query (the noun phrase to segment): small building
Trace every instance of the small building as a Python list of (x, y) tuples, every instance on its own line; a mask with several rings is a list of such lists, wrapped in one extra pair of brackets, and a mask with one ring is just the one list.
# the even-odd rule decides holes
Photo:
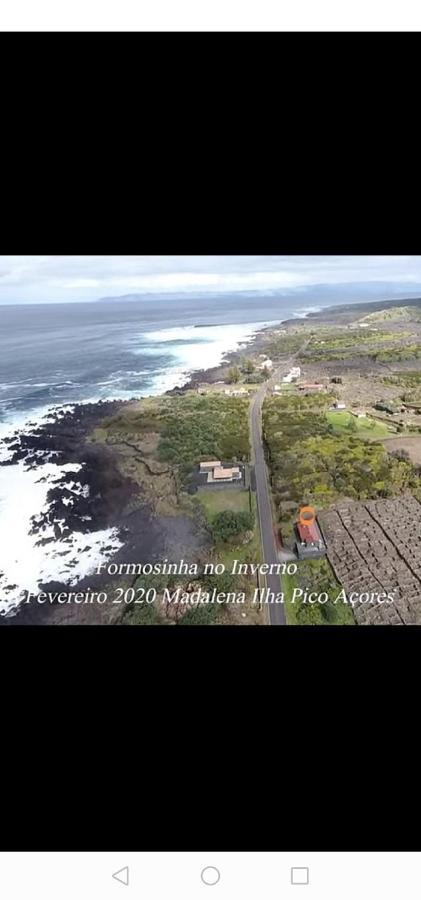
[(346, 408), (346, 404), (343, 402), (338, 401), (333, 404), (335, 410), (345, 410)]
[(299, 559), (316, 558), (320, 558), (326, 555), (326, 548), (318, 525), (315, 521), (308, 525), (298, 522), (295, 527), (296, 533), (296, 551)]
[(212, 473), (209, 472), (208, 481), (213, 480), (217, 482), (228, 481), (234, 481), (242, 478), (240, 467), (218, 467), (214, 468)]
[(293, 367), (283, 379), (282, 378), (283, 383), (290, 383), (300, 377), (301, 373), (301, 371), (300, 367)]
[(245, 462), (238, 462), (235, 460), (220, 461), (216, 460), (198, 464), (195, 473), (192, 473), (191, 480), (189, 483), (189, 492), (222, 491), (249, 490), (250, 486), (250, 473), (248, 464)]
[(267, 358), (258, 367), (260, 370), (269, 369), (273, 367), (273, 363), (271, 359)]
[(248, 390), (244, 388), (240, 387), (236, 387), (238, 388), (225, 389), (224, 394), (230, 396), (248, 396)]
[(213, 469), (221, 467), (221, 461), (219, 460), (215, 460), (211, 461), (205, 461), (200, 463), (200, 470), (201, 472), (212, 471)]
[(302, 383), (298, 385), (299, 391), (314, 393), (323, 391), (326, 387), (322, 384), (316, 383)]

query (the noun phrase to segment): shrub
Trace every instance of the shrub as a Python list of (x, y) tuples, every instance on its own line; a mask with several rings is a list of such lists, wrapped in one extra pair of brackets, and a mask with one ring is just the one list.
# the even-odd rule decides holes
[(178, 625), (206, 625), (213, 624), (217, 618), (220, 609), (214, 604), (199, 604), (198, 606), (192, 607), (178, 620)]
[(202, 582), (204, 590), (211, 592), (215, 589), (217, 592), (226, 593), (235, 590), (236, 584), (236, 577), (228, 571), (226, 571), (219, 575), (205, 575)]
[(227, 382), (230, 383), (237, 383), (240, 379), (241, 374), (239, 368), (237, 367), (233, 367), (229, 369), (227, 377)]
[(323, 609), (319, 603), (310, 604), (306, 603), (301, 603), (297, 611), (296, 618), (299, 625), (326, 625), (327, 621), (323, 611)]
[(216, 540), (228, 541), (232, 537), (240, 534), (244, 532), (253, 530), (254, 522), (254, 517), (252, 512), (235, 512), (231, 510), (225, 510), (215, 516), (212, 525), (213, 535)]

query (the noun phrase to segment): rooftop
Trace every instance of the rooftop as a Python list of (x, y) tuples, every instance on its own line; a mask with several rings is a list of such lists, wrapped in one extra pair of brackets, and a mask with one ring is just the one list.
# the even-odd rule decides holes
[(213, 470), (213, 476), (214, 480), (231, 478), (240, 474), (240, 470), (239, 467), (226, 468), (218, 467)]
[(302, 525), (301, 523), (297, 523), (297, 529), (300, 539), (303, 543), (320, 542), (322, 541), (322, 536), (319, 528), (316, 522), (315, 522), (310, 525)]
[(200, 469), (202, 470), (206, 469), (217, 468), (221, 466), (221, 461), (219, 460), (215, 460), (211, 461), (205, 461), (200, 463)]

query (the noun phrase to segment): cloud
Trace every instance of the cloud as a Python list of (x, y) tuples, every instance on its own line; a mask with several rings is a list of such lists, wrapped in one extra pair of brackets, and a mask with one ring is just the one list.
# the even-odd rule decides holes
[(95, 256), (16, 256), (12, 257), (0, 257), (0, 303), (80, 301), (131, 293), (195, 293), (199, 296), (208, 292), (241, 291), (277, 291), (281, 293), (318, 285), (343, 285), (381, 283), (406, 287), (421, 285), (421, 257), (377, 256), (354, 257), (338, 256)]

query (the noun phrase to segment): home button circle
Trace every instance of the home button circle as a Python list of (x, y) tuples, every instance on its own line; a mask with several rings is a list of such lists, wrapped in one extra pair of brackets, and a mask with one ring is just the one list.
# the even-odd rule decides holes
[(220, 879), (220, 873), (217, 868), (212, 866), (208, 866), (203, 869), (201, 873), (201, 878), (204, 884), (212, 886), (218, 883)]

